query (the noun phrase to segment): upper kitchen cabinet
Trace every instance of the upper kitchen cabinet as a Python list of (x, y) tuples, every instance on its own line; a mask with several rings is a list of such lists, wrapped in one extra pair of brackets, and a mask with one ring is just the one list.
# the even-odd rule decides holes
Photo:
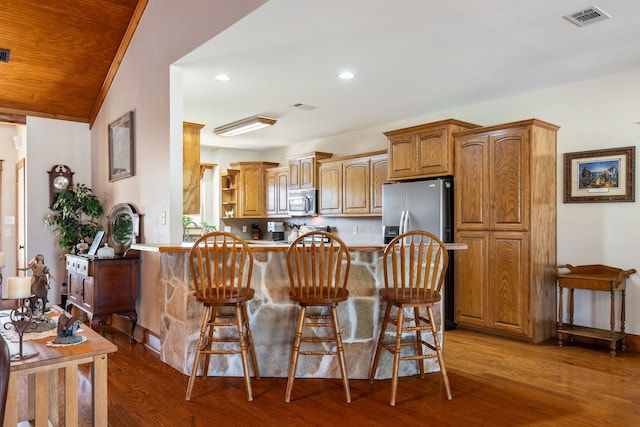
[(278, 167), (279, 163), (257, 161), (255, 162), (236, 162), (229, 165), (239, 171), (238, 180), (238, 207), (237, 205), (238, 213), (235, 217), (242, 218), (258, 218), (267, 216), (266, 207), (266, 170), (269, 168)]
[(468, 244), (468, 249), (456, 252), (454, 258), (455, 320), (459, 325), (539, 343), (555, 335), (556, 315), (556, 219), (557, 189), (556, 138), (558, 127), (536, 119), (465, 131), (455, 134), (454, 216), (455, 220), (455, 241)]
[(345, 215), (349, 216), (370, 215), (381, 215), (382, 205), (382, 184), (387, 181), (387, 155), (385, 151), (375, 152), (333, 159), (326, 159), (319, 162), (319, 213), (323, 215)]
[(288, 205), (287, 207), (288, 198), (289, 168), (285, 166), (283, 167), (271, 168), (267, 170), (265, 174), (266, 188), (266, 210), (267, 216), (276, 217), (288, 216)]
[(289, 170), (289, 188), (295, 189), (317, 188), (317, 161), (323, 159), (329, 158), (333, 155), (331, 153), (317, 152), (312, 152), (294, 156), (288, 158)]
[(450, 175), (454, 175), (454, 160), (453, 133), (479, 127), (478, 125), (460, 121), (455, 119), (450, 119), (392, 131), (384, 133), (388, 140), (388, 153), (389, 157), (388, 170), (388, 180), (402, 180)]
[(183, 214), (200, 214), (200, 179), (201, 175), (200, 154), (200, 130), (206, 125), (187, 122), (183, 122)]

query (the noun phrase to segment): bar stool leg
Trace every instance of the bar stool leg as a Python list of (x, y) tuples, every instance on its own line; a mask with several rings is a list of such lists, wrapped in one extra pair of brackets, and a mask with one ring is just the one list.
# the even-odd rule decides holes
[(331, 310), (331, 314), (336, 342), (337, 350), (339, 361), (347, 403), (351, 402), (350, 390), (346, 365), (343, 346), (341, 336), (338, 320), (337, 307), (332, 305)]
[(421, 358), (417, 359), (418, 367), (421, 379), (425, 379), (424, 363), (423, 352), (422, 337), (421, 328), (420, 330), (421, 323), (419, 309), (418, 307), (414, 307), (414, 321), (416, 329), (416, 338), (417, 354)]
[(288, 378), (285, 398), (285, 402), (289, 404), (297, 367), (299, 353), (300, 349), (300, 345), (302, 334), (303, 325), (306, 313), (306, 306), (302, 305), (300, 308), (298, 316), (298, 320), (294, 342), (292, 349)]
[(398, 381), (399, 366), (401, 351), (401, 346), (402, 330), (404, 319), (404, 311), (401, 305), (398, 309), (397, 319), (396, 336), (394, 352), (394, 358), (392, 376), (392, 385), (390, 405), (395, 407), (396, 400), (396, 396)]
[(200, 331), (200, 335), (196, 347), (196, 351), (192, 368), (191, 376), (189, 378), (185, 400), (190, 401), (195, 379), (197, 375), (197, 372), (201, 354), (201, 347), (205, 336), (205, 332), (207, 327), (211, 312), (211, 306), (205, 306), (204, 309)]
[(243, 321), (247, 335), (247, 339), (255, 375), (256, 379), (260, 380), (260, 374), (256, 356), (255, 351), (254, 343), (249, 325), (249, 319), (246, 304), (242, 304), (241, 307), (242, 307)]
[(444, 383), (448, 400), (452, 400), (452, 397), (448, 377), (445, 366), (444, 359), (442, 354), (442, 350), (435, 325), (433, 311), (431, 306), (427, 307), (427, 312), (433, 336), (436, 354), (440, 368), (442, 379)]
[(373, 383), (378, 365), (384, 338), (386, 332), (386, 328), (388, 323), (391, 309), (391, 304), (387, 304), (385, 311), (377, 344), (370, 373), (369, 380), (370, 383)]
[(236, 324), (240, 345), (240, 350), (243, 370), (248, 398), (249, 402), (253, 400), (250, 375), (247, 357), (247, 345), (246, 341), (244, 337), (243, 328), (244, 321), (243, 316), (243, 311), (240, 304), (236, 304)]

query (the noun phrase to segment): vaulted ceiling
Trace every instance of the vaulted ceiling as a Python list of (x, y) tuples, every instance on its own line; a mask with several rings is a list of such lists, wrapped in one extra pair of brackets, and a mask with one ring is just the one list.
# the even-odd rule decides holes
[(11, 1), (3, 0), (0, 9), (0, 49), (8, 50), (8, 62), (0, 62), (0, 121), (22, 123), (25, 115), (93, 123), (148, 0), (72, 0), (54, 1), (32, 0)]

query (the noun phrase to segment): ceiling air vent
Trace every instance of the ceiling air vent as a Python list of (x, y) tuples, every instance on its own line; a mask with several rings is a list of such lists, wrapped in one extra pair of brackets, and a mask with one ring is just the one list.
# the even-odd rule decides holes
[(319, 107), (307, 104), (299, 103), (297, 103), (291, 106), (293, 107), (304, 110), (309, 111), (315, 110), (315, 109), (319, 108)]
[(0, 49), (0, 62), (9, 62), (9, 60), (10, 50), (6, 49)]
[(565, 15), (564, 18), (577, 26), (581, 27), (598, 22), (611, 18), (611, 16), (596, 6), (593, 6), (589, 8), (569, 15)]

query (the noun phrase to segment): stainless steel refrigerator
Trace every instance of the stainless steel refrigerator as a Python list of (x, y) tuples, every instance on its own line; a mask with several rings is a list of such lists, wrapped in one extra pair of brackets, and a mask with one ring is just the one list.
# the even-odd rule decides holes
[[(432, 233), (445, 243), (453, 242), (453, 179), (448, 177), (434, 179), (390, 184), (383, 184), (382, 202), (383, 208), (382, 220), (384, 244), (389, 243), (393, 238), (406, 231), (417, 230), (424, 230)], [(454, 318), (453, 253), (449, 251), (449, 264), (445, 280), (443, 296), (445, 330), (455, 329), (456, 325)]]
[(424, 230), (432, 233), (444, 242), (453, 242), (453, 182), (450, 177), (400, 183), (383, 184), (382, 201), (383, 211), (382, 220), (384, 239), (385, 244), (401, 233), (413, 230)]

